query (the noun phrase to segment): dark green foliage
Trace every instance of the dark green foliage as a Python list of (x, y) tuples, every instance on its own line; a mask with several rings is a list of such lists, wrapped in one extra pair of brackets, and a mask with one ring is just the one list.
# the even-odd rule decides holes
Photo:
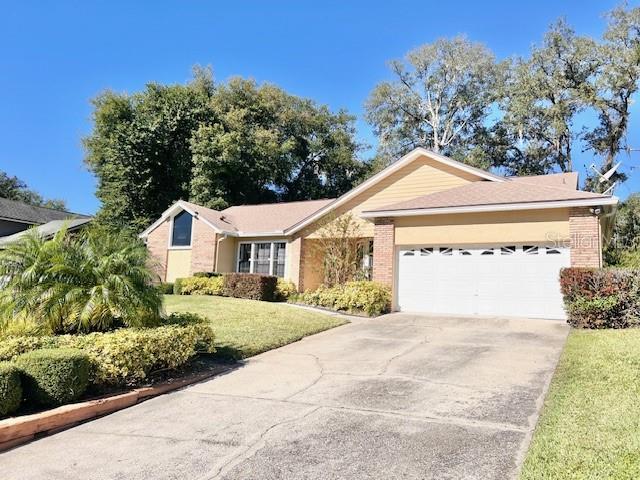
[(34, 231), (0, 251), (0, 276), (7, 282), (0, 291), (0, 325), (27, 319), (43, 326), (53, 333), (87, 332), (101, 330), (107, 330), (121, 326), (140, 326), (152, 324), (159, 319), (163, 296), (153, 283), (155, 277), (149, 267), (149, 253), (140, 240), (122, 233), (111, 232), (99, 228), (83, 230), (80, 234), (71, 235), (63, 228), (50, 240), (43, 239)]
[(103, 204), (98, 216), (99, 221), (115, 226), (128, 225), (139, 232), (159, 217), (170, 204), (179, 199), (188, 199), (192, 166), (190, 140), (199, 125), (211, 118), (211, 110), (209, 104), (213, 86), (211, 79), (200, 71), (193, 82), (186, 85), (163, 85), (152, 83), (147, 85), (144, 91), (131, 95), (107, 91), (94, 99), (93, 131), (84, 141), (86, 152), (85, 163), (98, 179), (97, 195)]
[(20, 372), (16, 366), (6, 362), (0, 363), (0, 418), (5, 416), (17, 410), (22, 400), (22, 387), (20, 377)]
[(611, 269), (566, 268), (561, 271), (560, 279), (562, 291), (569, 324), (575, 327), (586, 328), (623, 328), (640, 325), (640, 270)]
[(640, 269), (640, 194), (635, 194), (631, 195), (624, 201), (619, 204), (616, 212), (611, 239), (604, 252), (604, 257), (606, 261), (607, 265), (614, 266)]
[(144, 91), (131, 95), (106, 92), (94, 100), (93, 131), (84, 141), (87, 153), (85, 161), (98, 180), (97, 195), (103, 205), (97, 219), (112, 225), (127, 225), (138, 231), (152, 223), (174, 200), (188, 199), (205, 206), (218, 209), (231, 205), (289, 200), (326, 198), (337, 196), (347, 191), (367, 173), (367, 165), (354, 158), (359, 145), (355, 142), (354, 118), (342, 111), (335, 113), (313, 101), (293, 96), (272, 85), (257, 85), (255, 81), (235, 78), (224, 84), (215, 84), (207, 70), (197, 70), (195, 80), (186, 85), (167, 85), (149, 84)]
[(277, 287), (277, 277), (265, 275), (244, 273), (229, 273), (224, 275), (223, 294), (230, 297), (250, 299), (255, 300), (274, 301)]
[(16, 176), (10, 176), (5, 172), (0, 170), (0, 198), (5, 198), (29, 204), (29, 205), (40, 206), (57, 210), (66, 210), (66, 206), (64, 200), (54, 199), (46, 200), (38, 193), (28, 188), (27, 184)]
[(174, 292), (174, 283), (168, 282), (162, 282), (164, 283), (160, 283), (158, 287), (162, 294), (173, 294)]
[(56, 406), (71, 402), (79, 398), (87, 388), (91, 371), (91, 362), (88, 355), (77, 349), (44, 349), (26, 353), (18, 357), (15, 362), (21, 372), (25, 397), (28, 401), (41, 406)]
[(209, 278), (221, 276), (222, 275), (221, 273), (213, 272), (195, 272), (193, 275), (193, 277)]

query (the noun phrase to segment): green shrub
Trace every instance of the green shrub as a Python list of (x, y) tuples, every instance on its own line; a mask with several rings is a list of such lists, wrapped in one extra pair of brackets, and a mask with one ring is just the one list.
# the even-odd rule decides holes
[(614, 269), (566, 268), (561, 271), (560, 277), (568, 323), (575, 327), (584, 328), (623, 328), (640, 325), (640, 270)]
[(391, 305), (391, 294), (389, 288), (376, 282), (366, 281), (354, 281), (332, 287), (321, 286), (314, 291), (305, 292), (296, 296), (295, 301), (309, 305), (322, 307), (352, 313), (365, 314), (371, 316), (375, 316), (390, 312)]
[(276, 288), (276, 301), (286, 301), (290, 298), (297, 294), (297, 290), (295, 285), (293, 282), (278, 278)]
[(221, 273), (213, 272), (195, 272), (192, 277), (209, 278), (218, 277), (222, 275)]
[(165, 282), (167, 283), (160, 283), (158, 287), (162, 294), (173, 294), (174, 292), (174, 284), (170, 282)]
[(0, 417), (3, 417), (13, 412), (18, 409), (22, 400), (22, 387), (20, 377), (20, 372), (16, 366), (8, 362), (0, 363)]
[(71, 402), (77, 399), (85, 392), (89, 380), (91, 364), (88, 354), (77, 349), (65, 348), (58, 349), (44, 349), (26, 353), (18, 357), (15, 362), (21, 373), (25, 396), (28, 401), (40, 406), (56, 406)]
[(223, 286), (224, 280), (222, 276), (210, 277), (197, 277), (192, 277), (181, 279), (181, 284), (180, 295), (222, 295), (223, 291)]
[(8, 360), (17, 358), (20, 354), (44, 348), (64, 347), (81, 349), (89, 356), (94, 366), (92, 382), (98, 384), (134, 384), (143, 380), (154, 371), (162, 369), (174, 369), (182, 366), (199, 353), (214, 353), (214, 335), (212, 327), (195, 314), (172, 315), (167, 323), (161, 327), (137, 329), (126, 328), (104, 333), (97, 332), (85, 335), (64, 335), (48, 337), (18, 337), (7, 340), (0, 345), (0, 358)]
[(223, 294), (230, 297), (269, 301), (273, 301), (275, 297), (278, 277), (258, 274), (240, 273), (230, 273), (223, 276), (224, 281)]
[(158, 320), (162, 305), (162, 295), (153, 283), (155, 276), (149, 266), (149, 252), (139, 239), (125, 234), (91, 228), (70, 235), (64, 227), (51, 239), (45, 239), (34, 230), (0, 250), (0, 276), (3, 280), (3, 287), (0, 291), (0, 319), (9, 322), (31, 319), (47, 327), (51, 333), (71, 333), (109, 330), (121, 326), (143, 326)]
[(173, 295), (181, 295), (182, 283), (184, 279), (185, 278), (176, 278), (174, 281)]

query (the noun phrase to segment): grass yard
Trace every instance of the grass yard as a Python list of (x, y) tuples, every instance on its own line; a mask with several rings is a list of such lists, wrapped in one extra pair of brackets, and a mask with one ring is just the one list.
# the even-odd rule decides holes
[(237, 359), (249, 357), (293, 342), (310, 335), (347, 323), (343, 319), (282, 304), (213, 296), (189, 296), (165, 295), (165, 306), (168, 312), (190, 312), (200, 314), (210, 319), (214, 329), (218, 354), (223, 357), (231, 357)]
[(544, 408), (525, 461), (521, 479), (640, 479), (640, 329), (623, 330), (572, 330), (546, 399)]

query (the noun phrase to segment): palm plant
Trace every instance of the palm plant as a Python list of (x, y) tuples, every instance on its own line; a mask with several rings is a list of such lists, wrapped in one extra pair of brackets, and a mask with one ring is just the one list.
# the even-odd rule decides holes
[(147, 250), (138, 239), (102, 230), (88, 230), (76, 235), (71, 235), (64, 229), (47, 241), (34, 230), (0, 252), (0, 277), (4, 285), (0, 289), (0, 320), (6, 325), (14, 321), (27, 319), (42, 325), (54, 333), (71, 333), (107, 330), (121, 325), (140, 326), (158, 321), (162, 306), (162, 296), (152, 282), (153, 274), (149, 266)]

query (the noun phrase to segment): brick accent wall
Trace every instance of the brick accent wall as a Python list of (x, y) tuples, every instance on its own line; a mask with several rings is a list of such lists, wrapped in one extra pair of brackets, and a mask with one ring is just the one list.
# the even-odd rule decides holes
[(578, 208), (571, 208), (569, 214), (569, 223), (571, 254), (571, 267), (602, 267), (601, 252), (601, 241), (600, 222), (598, 217), (592, 214), (589, 207), (582, 207)]
[(198, 218), (194, 218), (192, 226), (193, 231), (192, 234), (191, 273), (197, 272), (209, 272), (214, 270), (216, 247), (216, 234), (213, 229)]
[(153, 266), (161, 281), (165, 281), (166, 277), (167, 259), (167, 249), (170, 230), (170, 220), (166, 220), (149, 234), (147, 238), (147, 247), (152, 258), (153, 262)]
[(392, 219), (376, 219), (374, 227), (373, 277), (374, 281), (393, 287), (393, 282), (394, 274), (393, 270), (394, 260), (394, 245), (395, 227)]

